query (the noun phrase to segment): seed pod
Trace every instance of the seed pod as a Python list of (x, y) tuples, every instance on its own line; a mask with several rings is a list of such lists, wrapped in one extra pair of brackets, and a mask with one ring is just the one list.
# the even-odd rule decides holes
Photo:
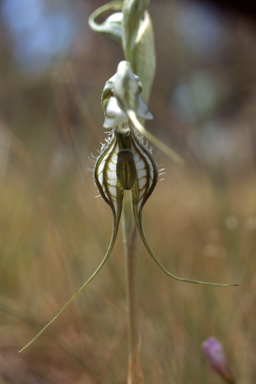
[(126, 190), (130, 190), (133, 186), (137, 176), (136, 168), (135, 164), (131, 150), (127, 149), (122, 149), (124, 150), (119, 151), (116, 169), (117, 178), (121, 186)]

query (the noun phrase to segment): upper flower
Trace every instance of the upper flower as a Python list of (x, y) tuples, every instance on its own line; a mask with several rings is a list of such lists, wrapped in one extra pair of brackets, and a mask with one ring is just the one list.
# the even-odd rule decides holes
[(123, 61), (118, 65), (116, 74), (107, 81), (103, 90), (102, 97), (102, 104), (105, 116), (105, 119), (103, 125), (104, 128), (113, 128), (124, 123), (128, 122), (128, 116), (130, 111), (134, 111), (137, 117), (145, 119), (154, 119), (146, 104), (143, 100), (140, 94), (142, 90), (142, 85), (140, 79), (132, 72), (130, 63)]

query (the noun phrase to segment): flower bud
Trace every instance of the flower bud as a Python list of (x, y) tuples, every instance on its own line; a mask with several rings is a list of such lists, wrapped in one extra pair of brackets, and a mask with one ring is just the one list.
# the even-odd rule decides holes
[(202, 343), (202, 349), (210, 366), (212, 369), (214, 371), (223, 378), (226, 382), (231, 384), (235, 384), (235, 382), (233, 378), (232, 377), (226, 356), (222, 345), (220, 341), (213, 337), (211, 337)]

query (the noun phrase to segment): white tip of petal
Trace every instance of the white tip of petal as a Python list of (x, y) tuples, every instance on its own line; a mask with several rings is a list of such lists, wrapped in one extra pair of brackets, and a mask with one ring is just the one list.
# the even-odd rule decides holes
[(109, 100), (106, 108), (105, 119), (103, 126), (105, 128), (111, 128), (115, 126), (120, 125), (128, 121), (128, 118), (126, 114), (119, 106), (117, 100), (113, 95)]
[(147, 105), (144, 101), (140, 95), (139, 96), (139, 105), (137, 111), (137, 116), (148, 120), (152, 120), (153, 118), (153, 116), (149, 110)]
[(121, 116), (126, 117), (127, 120), (127, 117), (125, 113), (120, 107), (116, 98), (117, 97), (111, 96), (108, 101), (108, 103), (106, 109), (106, 114), (108, 117), (112, 117)]

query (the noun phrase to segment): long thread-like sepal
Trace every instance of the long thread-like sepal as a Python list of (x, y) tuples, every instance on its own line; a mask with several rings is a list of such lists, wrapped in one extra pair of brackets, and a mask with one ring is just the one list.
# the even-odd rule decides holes
[(142, 211), (143, 207), (148, 199), (152, 193), (157, 183), (158, 175), (157, 168), (153, 158), (148, 150), (142, 145), (134, 133), (133, 138), (133, 149), (135, 161), (137, 168), (137, 178), (132, 189), (133, 204), (133, 208), (134, 216), (139, 233), (142, 240), (148, 252), (152, 258), (164, 273), (176, 280), (195, 284), (210, 285), (226, 287), (233, 286), (237, 286), (240, 284), (223, 284), (207, 282), (198, 281), (196, 280), (186, 279), (176, 276), (167, 270), (161, 263), (155, 255), (149, 245), (144, 232), (142, 220)]
[(222, 287), (242, 286), (244, 285), (236, 284), (222, 284), (218, 283), (206, 282), (188, 279), (183, 278), (176, 276), (167, 270), (161, 263), (155, 255), (149, 245), (144, 232), (142, 221), (142, 214), (138, 212), (137, 207), (134, 206), (134, 215), (137, 227), (140, 234), (140, 236), (148, 252), (157, 265), (159, 266), (161, 270), (169, 276), (176, 280), (185, 282), (189, 283), (205, 285), (219, 286)]
[(116, 158), (115, 154), (116, 146), (116, 139), (114, 136), (97, 160), (94, 171), (94, 176), (96, 184), (103, 198), (111, 207), (113, 215), (113, 226), (112, 235), (108, 249), (101, 263), (92, 275), (68, 301), (53, 319), (41, 329), (41, 331), (27, 344), (18, 352), (22, 352), (24, 350), (34, 342), (65, 310), (71, 303), (93, 279), (100, 271), (108, 259), (112, 251), (117, 235), (122, 210), (123, 194), (123, 190), (115, 181), (115, 186), (112, 185), (111, 177), (112, 173), (116, 174)]
[(132, 123), (139, 133), (143, 135), (143, 136), (157, 147), (169, 157), (179, 164), (182, 165), (185, 163), (184, 159), (181, 157), (173, 150), (163, 142), (156, 137), (147, 130), (144, 127), (139, 121), (134, 111), (130, 110), (126, 112)]
[(20, 352), (24, 351), (24, 350), (32, 344), (43, 332), (45, 332), (48, 327), (58, 318), (71, 303), (82, 291), (94, 278), (99, 272), (102, 268), (108, 259), (111, 253), (116, 239), (121, 213), (120, 211), (119, 216), (119, 217), (115, 218), (114, 216), (114, 222), (113, 226), (112, 237), (107, 251), (102, 261), (98, 267), (88, 280), (82, 285), (79, 289), (68, 301), (53, 319), (38, 332), (36, 336), (19, 351)]

